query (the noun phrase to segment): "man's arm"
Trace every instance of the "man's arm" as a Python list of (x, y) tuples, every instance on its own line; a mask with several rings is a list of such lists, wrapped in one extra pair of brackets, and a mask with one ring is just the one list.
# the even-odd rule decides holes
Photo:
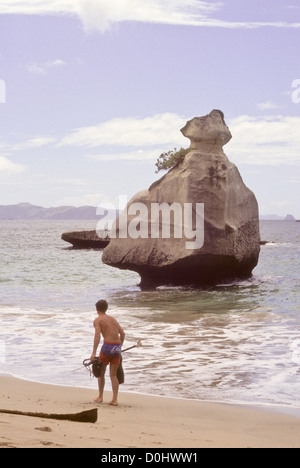
[(125, 338), (125, 333), (122, 327), (118, 324), (118, 329), (120, 337), (121, 343), (123, 345)]
[(94, 337), (94, 341), (93, 352), (90, 359), (93, 360), (94, 360), (97, 352), (98, 347), (100, 343), (101, 337), (101, 327), (99, 321), (96, 319), (94, 322), (95, 333)]

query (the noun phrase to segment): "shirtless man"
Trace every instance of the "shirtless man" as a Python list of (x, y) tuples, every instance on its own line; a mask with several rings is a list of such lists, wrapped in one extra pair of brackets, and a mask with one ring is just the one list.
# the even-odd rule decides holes
[(103, 336), (104, 342), (100, 352), (99, 361), (104, 363), (102, 376), (98, 379), (99, 395), (94, 401), (97, 403), (102, 403), (105, 383), (105, 373), (107, 365), (110, 364), (110, 376), (112, 385), (113, 395), (112, 401), (108, 404), (115, 406), (118, 406), (118, 400), (119, 382), (117, 376), (117, 372), (121, 359), (121, 349), (125, 338), (125, 334), (119, 323), (112, 317), (106, 314), (108, 307), (107, 301), (101, 300), (96, 303), (96, 309), (98, 316), (94, 321), (95, 334), (93, 352), (91, 356), (91, 362), (95, 359), (98, 347), (100, 343), (101, 335)]

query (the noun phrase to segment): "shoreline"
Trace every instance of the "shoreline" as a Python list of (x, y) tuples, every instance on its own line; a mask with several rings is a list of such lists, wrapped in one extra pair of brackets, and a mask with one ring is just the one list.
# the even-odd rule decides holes
[[(269, 407), (251, 407), (239, 404), (221, 403), (146, 395), (135, 393), (124, 393), (120, 390), (119, 407), (112, 407), (106, 404), (97, 405), (92, 401), (97, 393), (97, 389), (93, 390), (85, 388), (69, 387), (31, 382), (6, 375), (0, 375), (1, 400), (0, 409), (50, 413), (74, 413), (98, 407), (98, 420), (96, 424), (89, 424), (51, 420), (15, 415), (0, 414), (0, 447), (59, 447), (63, 448), (74, 447), (115, 448), (152, 448), (267, 447), (300, 447), (300, 417), (280, 412)], [(105, 395), (105, 401), (109, 401), (112, 392), (108, 391)]]
[[(187, 401), (211, 404), (227, 405), (247, 408), (255, 410), (275, 413), (280, 414), (286, 414), (300, 419), (300, 407), (282, 403), (264, 403), (240, 401), (211, 400), (199, 399), (195, 398), (195, 399), (188, 398), (154, 394), (135, 391), (122, 391), (122, 386), (120, 386), (120, 394), (137, 395), (153, 398), (151, 397), (170, 400)], [(50, 385), (58, 387), (74, 389), (79, 389), (89, 391), (97, 391), (97, 382), (94, 378), (95, 386), (95, 390), (88, 386), (81, 386), (61, 384), (57, 383), (53, 384), (41, 381), (26, 379), (13, 374), (0, 373), (0, 383), (2, 377), (8, 377), (34, 384), (46, 385)], [(105, 392), (109, 394), (109, 390)]]

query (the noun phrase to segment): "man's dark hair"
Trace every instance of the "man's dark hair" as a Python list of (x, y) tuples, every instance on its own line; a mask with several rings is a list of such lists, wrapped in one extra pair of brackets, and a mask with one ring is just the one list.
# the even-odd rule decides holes
[(104, 313), (106, 313), (106, 312), (108, 308), (108, 304), (106, 300), (100, 300), (96, 303), (96, 307), (97, 311)]

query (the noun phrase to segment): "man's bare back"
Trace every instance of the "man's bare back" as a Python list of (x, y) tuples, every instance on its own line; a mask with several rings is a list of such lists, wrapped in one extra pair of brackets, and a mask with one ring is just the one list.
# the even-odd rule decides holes
[(109, 343), (120, 344), (122, 343), (121, 339), (124, 333), (123, 330), (119, 324), (116, 319), (108, 315), (101, 315), (96, 318), (94, 322), (94, 326), (96, 330), (98, 329), (103, 337), (105, 343)]

